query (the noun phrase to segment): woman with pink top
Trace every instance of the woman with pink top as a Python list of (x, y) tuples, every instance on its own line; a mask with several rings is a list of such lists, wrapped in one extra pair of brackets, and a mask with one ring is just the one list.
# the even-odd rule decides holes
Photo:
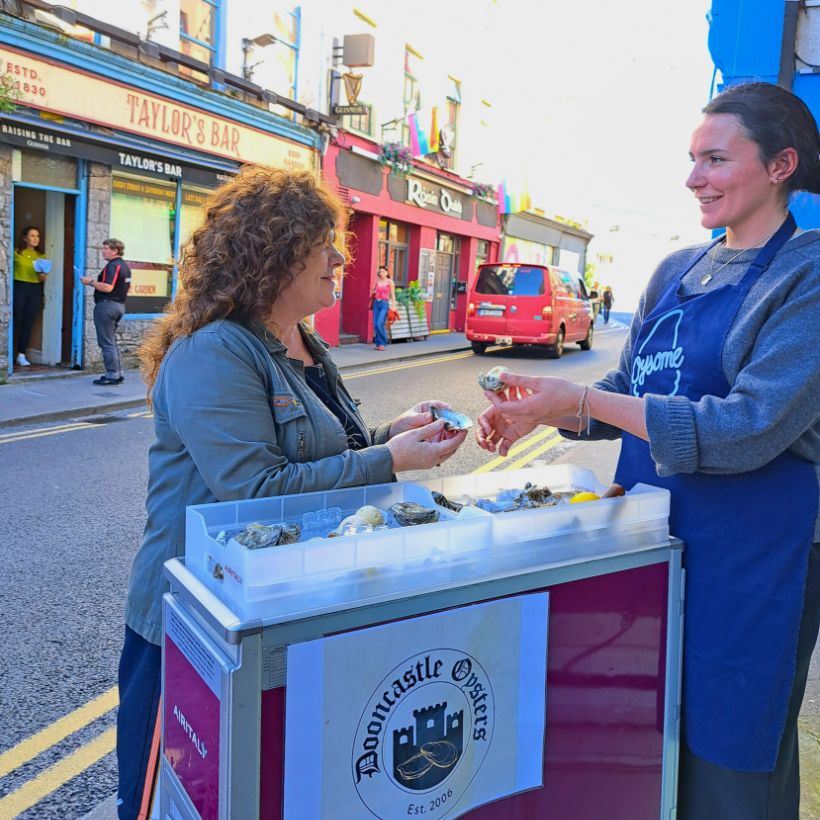
[(375, 285), (372, 293), (373, 299), (372, 303), (374, 327), (375, 350), (384, 350), (388, 342), (386, 327), (386, 321), (389, 308), (395, 308), (396, 299), (395, 294), (395, 286), (388, 273), (388, 269), (384, 266), (380, 266), (378, 270)]

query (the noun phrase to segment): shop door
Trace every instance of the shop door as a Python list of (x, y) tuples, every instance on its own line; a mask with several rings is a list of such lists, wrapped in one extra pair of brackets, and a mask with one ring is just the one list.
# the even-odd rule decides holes
[(453, 253), (437, 252), (435, 257), (434, 276), (434, 285), (433, 300), (431, 306), (431, 331), (449, 329), (450, 296), (453, 261)]
[[(70, 363), (73, 307), (74, 227), (75, 197), (60, 191), (46, 190), (18, 185), (14, 188), (14, 210), (15, 242), (19, 239), (20, 232), (30, 225), (39, 228), (41, 235), (41, 250), (53, 266), (43, 286), (43, 306), (34, 323), (27, 352), (28, 359), (34, 364), (44, 366), (57, 366)], [(16, 337), (12, 326), (12, 339)]]

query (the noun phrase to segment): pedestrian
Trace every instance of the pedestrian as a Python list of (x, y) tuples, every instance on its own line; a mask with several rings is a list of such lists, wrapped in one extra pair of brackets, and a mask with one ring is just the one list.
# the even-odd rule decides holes
[(21, 231), (18, 246), (14, 249), (13, 270), (14, 287), (13, 306), (14, 363), (20, 367), (29, 367), (31, 363), (26, 356), (34, 323), (43, 305), (44, 285), (50, 266), (40, 248), (41, 236), (39, 229), (34, 226), (26, 226)]
[(388, 343), (387, 330), (387, 321), (389, 309), (396, 309), (396, 301), (395, 286), (386, 266), (379, 266), (377, 273), (377, 278), (371, 296), (372, 302), (375, 346), (376, 350), (383, 351)]
[(820, 523), (818, 516), (818, 476), (820, 472), (820, 352), (815, 315), (820, 299), (820, 230), (799, 231), (787, 205), (793, 191), (820, 193), (819, 133), (813, 116), (800, 99), (774, 84), (754, 83), (730, 87), (709, 103), (691, 141), (692, 171), (686, 182), (699, 203), (703, 228), (727, 228), (719, 240), (673, 253), (660, 264), (641, 299), (617, 368), (590, 387), (555, 378), (504, 377), (509, 389), (480, 416), (477, 437), (482, 448), (502, 453), (539, 423), (559, 426), (571, 437), (623, 439), (615, 480), (629, 490), (639, 481), (671, 490), (670, 531), (683, 539), (686, 576), (681, 759), (677, 816), (682, 820), (797, 820), (799, 808), (797, 719), (820, 618)]
[(467, 434), (444, 431), (444, 421), (431, 419), (430, 406), (447, 406), (444, 402), (424, 401), (383, 425), (368, 430), (323, 341), (302, 319), (335, 304), (335, 271), (345, 260), (335, 232), (344, 227), (345, 208), (312, 172), (248, 166), (213, 193), (204, 209), (205, 220), (184, 246), (179, 269), (184, 285), (140, 352), (154, 414), (155, 441), (150, 449), (146, 524), (143, 541), (132, 566), (126, 605), (126, 630), (119, 670), (118, 754), (120, 818), (135, 818), (141, 810), (149, 811), (157, 759), (151, 744), (159, 708), (162, 626), (163, 562), (184, 553), (186, 506), (196, 504), (321, 491), (391, 481), (396, 472), (434, 467), (453, 455)]
[(589, 294), (589, 301), (592, 309), (593, 323), (594, 324), (600, 311), (601, 304), (600, 285), (596, 280), (593, 284)]
[(604, 323), (608, 324), (610, 316), (610, 313), (614, 299), (612, 289), (610, 286), (605, 286), (602, 298), (602, 312), (604, 319)]
[(121, 356), (116, 339), (117, 328), (125, 311), (125, 301), (131, 284), (131, 270), (122, 258), (125, 248), (124, 242), (111, 237), (103, 242), (102, 253), (106, 263), (96, 280), (89, 276), (79, 278), (82, 283), (91, 286), (94, 290), (94, 322), (98, 344), (102, 352), (105, 374), (92, 382), (96, 385), (117, 385), (124, 381)]

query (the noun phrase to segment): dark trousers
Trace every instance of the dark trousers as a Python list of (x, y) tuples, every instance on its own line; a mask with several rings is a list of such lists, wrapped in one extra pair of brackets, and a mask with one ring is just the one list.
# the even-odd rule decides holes
[(820, 544), (815, 543), (811, 551), (802, 619), (799, 633), (795, 674), (785, 725), (774, 772), (753, 772), (737, 771), (714, 765), (693, 754), (683, 739), (681, 743), (680, 773), (678, 803), (678, 820), (798, 820), (800, 791), (798, 740), (797, 722), (805, 690), (809, 667), (820, 624)]
[(119, 705), (117, 725), (118, 797), (118, 820), (135, 820), (149, 816), (159, 762), (159, 710), (161, 687), (161, 648), (144, 640), (139, 634), (127, 627), (119, 667)]
[(106, 375), (112, 378), (118, 378), (122, 376), (122, 363), (119, 349), (117, 345), (116, 334), (119, 323), (124, 313), (124, 303), (109, 299), (96, 302), (94, 310), (94, 321), (98, 344), (102, 351), (105, 370)]
[(14, 355), (25, 353), (28, 348), (34, 323), (42, 307), (43, 299), (43, 287), (42, 283), (36, 283), (14, 280), (13, 314), (14, 336)]
[(602, 307), (602, 314), (604, 319), (604, 323), (608, 323), (610, 315), (611, 308), (605, 304)]

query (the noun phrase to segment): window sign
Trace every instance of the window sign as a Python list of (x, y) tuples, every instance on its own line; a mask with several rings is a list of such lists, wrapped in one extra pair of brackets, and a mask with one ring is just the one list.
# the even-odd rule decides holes
[(126, 248), (124, 256), (132, 271), (132, 284), (126, 303), (126, 313), (160, 313), (170, 298), (173, 254), (173, 237), (176, 219), (175, 207), (176, 185), (152, 179), (115, 175), (112, 179), (111, 224), (110, 235), (124, 242)]

